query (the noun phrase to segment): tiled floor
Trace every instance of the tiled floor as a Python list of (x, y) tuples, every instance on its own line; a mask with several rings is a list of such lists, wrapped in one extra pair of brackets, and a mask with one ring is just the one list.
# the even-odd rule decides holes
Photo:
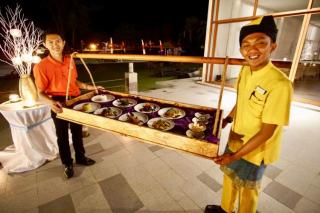
[[(112, 212), (116, 213), (127, 212), (202, 212), (207, 203), (219, 203), (222, 189), (222, 174), (217, 166), (211, 161), (188, 154), (150, 144), (143, 143), (131, 138), (108, 132), (90, 129), (90, 136), (84, 140), (87, 154), (98, 162), (91, 167), (75, 166), (75, 178), (64, 180), (62, 174), (63, 170), (58, 159), (50, 162), (35, 170), (24, 173), (7, 175), (4, 171), (0, 169), (0, 212), (36, 212), (45, 213), (52, 212), (56, 213), (65, 212)], [(291, 125), (285, 129), (282, 147), (281, 159), (276, 163), (268, 167), (263, 182), (258, 211), (262, 213), (279, 213), (294, 212), (305, 213), (320, 212), (320, 139), (320, 116), (319, 109), (310, 110), (293, 104), (291, 120)], [(166, 82), (161, 89), (144, 92), (145, 95), (208, 106), (216, 106), (219, 92), (216, 88), (196, 84), (190, 79)], [(225, 90), (222, 106), (226, 111), (230, 110), (234, 102), (235, 93)], [(225, 129), (222, 134), (223, 145), (229, 129)], [(8, 130), (1, 130), (1, 136)], [(220, 152), (224, 151), (222, 144)]]

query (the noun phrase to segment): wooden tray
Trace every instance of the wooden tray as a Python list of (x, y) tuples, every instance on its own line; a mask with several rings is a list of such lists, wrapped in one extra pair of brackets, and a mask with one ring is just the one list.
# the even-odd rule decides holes
[[(211, 158), (216, 156), (218, 152), (219, 140), (217, 144), (202, 140), (186, 137), (188, 136), (157, 130), (144, 126), (140, 126), (104, 117), (75, 110), (68, 108), (78, 101), (89, 99), (95, 95), (94, 92), (90, 92), (73, 99), (66, 102), (66, 107), (63, 108), (63, 112), (58, 114), (58, 118), (85, 125), (91, 127), (103, 130), (115, 132), (128, 136), (140, 139), (145, 142), (151, 143), (184, 151), (192, 153), (207, 158)], [(118, 96), (136, 98), (151, 102), (159, 102), (163, 104), (167, 104), (178, 107), (189, 108), (193, 110), (203, 110), (213, 112), (217, 109), (194, 105), (159, 99), (137, 95), (131, 95), (123, 93), (108, 91), (109, 94)], [(220, 113), (217, 138), (220, 139), (222, 120), (222, 109)]]

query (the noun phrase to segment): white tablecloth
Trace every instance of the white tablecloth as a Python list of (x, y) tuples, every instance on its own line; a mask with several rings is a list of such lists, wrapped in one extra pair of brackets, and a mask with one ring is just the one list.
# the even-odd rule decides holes
[(58, 147), (56, 143), (56, 137), (54, 124), (51, 118), (51, 111), (49, 105), (38, 103), (37, 106), (30, 108), (23, 108), (23, 102), (11, 103), (6, 102), (0, 105), (0, 111), (9, 123), (11, 129), (12, 137), (14, 145), (9, 147), (2, 151), (0, 151), (0, 161), (5, 170), (9, 172), (22, 172), (34, 169), (40, 166), (48, 160), (52, 160), (56, 158), (58, 153)]

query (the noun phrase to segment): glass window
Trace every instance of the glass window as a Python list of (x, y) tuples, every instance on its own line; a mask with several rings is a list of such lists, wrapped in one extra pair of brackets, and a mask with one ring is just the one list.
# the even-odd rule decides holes
[[(233, 88), (235, 84), (239, 74), (242, 66), (240, 65), (228, 65), (226, 76), (225, 86), (231, 87)], [(213, 81), (216, 82), (221, 82), (222, 78), (223, 68), (224, 70), (224, 65), (219, 64), (215, 64), (213, 68), (214, 69), (213, 74)]]
[(250, 16), (254, 15), (253, 14), (254, 4), (254, 0), (222, 0), (224, 1), (220, 1), (219, 8), (219, 17), (218, 15), (219, 20), (225, 19), (236, 18)]
[(274, 53), (271, 55), (272, 60), (292, 61), (294, 55), (298, 40), (300, 31), (302, 26), (303, 16), (296, 16), (292, 17), (287, 17), (277, 18), (275, 19), (278, 29), (277, 42), (278, 46)]
[(319, 7), (320, 7), (320, 0), (314, 0), (312, 7), (314, 8)]
[(308, 5), (308, 0), (302, 1), (283, 0), (279, 1), (261, 0), (259, 0), (258, 6), (257, 15), (262, 15), (266, 13), (266, 12), (270, 14), (271, 13), (282, 12), (286, 11), (297, 10), (306, 9)]
[(295, 97), (299, 100), (303, 100), (307, 99), (313, 101), (319, 105), (320, 101), (320, 96), (319, 92), (320, 88), (320, 56), (319, 58), (320, 52), (320, 29), (319, 25), (320, 19), (320, 14), (315, 14), (311, 16), (310, 26), (309, 24), (307, 36), (305, 41), (299, 64), (296, 72), (294, 84)]
[(240, 47), (239, 42), (239, 35), (241, 27), (246, 23), (248, 22), (239, 22), (241, 23), (224, 24), (220, 24), (218, 27), (217, 40), (216, 44), (215, 57), (223, 57), (228, 56), (232, 58), (240, 58), (242, 57), (239, 50)]

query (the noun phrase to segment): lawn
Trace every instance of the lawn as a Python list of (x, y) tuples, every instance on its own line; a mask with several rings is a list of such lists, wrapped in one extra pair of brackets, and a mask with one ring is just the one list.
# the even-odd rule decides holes
[[(156, 88), (156, 82), (174, 79), (183, 77), (187, 77), (187, 73), (195, 70), (200, 66), (193, 64), (169, 63), (164, 63), (136, 62), (134, 65), (134, 71), (138, 73), (138, 91), (144, 91), (154, 89)], [(97, 84), (101, 85), (111, 90), (120, 91), (124, 91), (124, 80), (125, 72), (128, 72), (128, 63), (123, 62), (115, 63), (117, 62), (109, 63), (97, 63), (95, 60), (93, 63), (89, 61), (87, 65), (92, 73), (95, 82), (99, 82)], [(90, 79), (83, 65), (78, 63), (77, 67), (79, 75), (79, 79), (85, 82), (90, 82)], [(114, 79), (122, 79), (117, 81), (111, 81)]]
[[(154, 63), (150, 62), (134, 62), (134, 71), (138, 73), (138, 91), (145, 91), (157, 88), (156, 81), (162, 81), (169, 80), (179, 78), (187, 77), (187, 73), (195, 70), (202, 65), (196, 64), (170, 63), (162, 63), (158, 62)], [(128, 63), (122, 62), (107, 62), (102, 60), (96, 61), (98, 60), (86, 60), (87, 65), (92, 73), (95, 82), (99, 85), (101, 85), (110, 90), (124, 92), (124, 78), (125, 72), (128, 72)], [(19, 93), (19, 89), (18, 85), (19, 77), (0, 77), (0, 103), (8, 100), (9, 94), (14, 93)], [(78, 75), (79, 80), (86, 82), (91, 82), (89, 76), (81, 62), (77, 62)], [(121, 80), (113, 81), (115, 79), (119, 79)]]

